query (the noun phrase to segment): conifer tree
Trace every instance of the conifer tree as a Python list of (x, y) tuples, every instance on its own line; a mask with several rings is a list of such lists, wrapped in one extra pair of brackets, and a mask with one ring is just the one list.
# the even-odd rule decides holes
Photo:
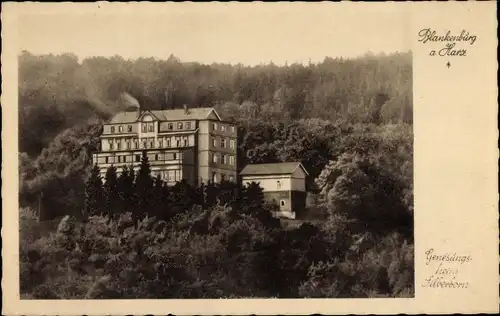
[(237, 187), (236, 183), (229, 181), (222, 181), (219, 186), (218, 192), (218, 196), (220, 204), (223, 205), (231, 203), (236, 199), (237, 191), (236, 193)]
[(183, 212), (191, 208), (193, 204), (196, 191), (184, 180), (180, 180), (182, 181), (176, 183), (172, 190), (172, 199), (176, 209), (175, 213), (179, 212)]
[(204, 188), (204, 205), (207, 207), (211, 207), (216, 204), (218, 194), (217, 193), (218, 189), (216, 185), (210, 181), (209, 181), (205, 187)]
[(195, 190), (196, 200), (196, 204), (201, 205), (204, 210), (205, 206), (205, 188), (206, 186), (203, 181)]
[(122, 172), (118, 178), (118, 193), (120, 201), (120, 207), (123, 212), (133, 212), (135, 205), (135, 192), (134, 183), (135, 175), (134, 171), (133, 166), (127, 167), (129, 166), (123, 166)]
[(118, 183), (116, 169), (112, 164), (107, 170), (105, 176), (104, 191), (105, 201), (105, 205), (104, 212), (110, 220), (116, 215), (118, 207), (119, 202)]
[(141, 164), (136, 177), (135, 186), (136, 199), (137, 205), (137, 209), (133, 212), (133, 216), (134, 222), (145, 217), (148, 212), (151, 205), (151, 201), (153, 184), (153, 180), (151, 176), (151, 170), (148, 158), (146, 151), (143, 151), (141, 160)]
[(163, 219), (163, 214), (162, 214), (164, 210), (163, 199), (163, 187), (164, 185), (162, 180), (161, 179), (160, 175), (157, 175), (154, 180), (153, 184), (152, 197), (152, 203), (151, 208), (148, 213), (150, 216), (154, 216), (158, 220)]
[(104, 196), (101, 177), (100, 173), (100, 169), (96, 164), (92, 169), (89, 177), (86, 183), (85, 193), (84, 214), (85, 216), (98, 215), (102, 214), (104, 200)]
[(245, 201), (247, 205), (253, 208), (255, 208), (262, 207), (264, 203), (264, 197), (262, 189), (259, 185), (258, 183), (253, 182), (246, 186), (243, 190), (243, 201)]

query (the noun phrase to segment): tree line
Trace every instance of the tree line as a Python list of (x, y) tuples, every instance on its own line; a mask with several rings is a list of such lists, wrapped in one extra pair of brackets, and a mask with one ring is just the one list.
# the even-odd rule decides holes
[(235, 109), (241, 106), (251, 116), (297, 119), (321, 118), (336, 122), (388, 124), (387, 123), (412, 123), (412, 59), (411, 52), (382, 55), (368, 55), (352, 59), (326, 57), (323, 62), (305, 65), (299, 64), (280, 66), (269, 64), (252, 67), (241, 65), (213, 64), (209, 65), (181, 61), (173, 55), (166, 60), (150, 58), (127, 60), (117, 56), (111, 58), (95, 57), (80, 60), (73, 54), (51, 55), (34, 55), (26, 51), (19, 55), (19, 95), (20, 151), (25, 152), (31, 157), (36, 157), (58, 133), (93, 116), (106, 119), (130, 104), (120, 96), (126, 93), (137, 99), (143, 108), (155, 109), (180, 108), (185, 104), (194, 107), (226, 107)]
[[(146, 151), (143, 151), (139, 168), (136, 172), (132, 166), (124, 166), (121, 173), (117, 175), (117, 168), (113, 166), (108, 167), (103, 180), (98, 165), (94, 165), (85, 184), (85, 198), (82, 212), (76, 216), (84, 220), (90, 216), (104, 216), (111, 220), (118, 219), (122, 213), (130, 213), (133, 221), (137, 223), (146, 217), (155, 218), (159, 221), (168, 221), (177, 215), (185, 212), (197, 204), (204, 209), (212, 207), (217, 204), (222, 205), (230, 205), (241, 209), (249, 207), (261, 207), (265, 204), (262, 190), (258, 184), (254, 183), (241, 187), (237, 182), (225, 181), (218, 183), (207, 182), (197, 187), (193, 187), (184, 180), (178, 181), (175, 185), (170, 186), (158, 176), (152, 178), (151, 170)], [(272, 206), (268, 205), (267, 209), (272, 210)]]

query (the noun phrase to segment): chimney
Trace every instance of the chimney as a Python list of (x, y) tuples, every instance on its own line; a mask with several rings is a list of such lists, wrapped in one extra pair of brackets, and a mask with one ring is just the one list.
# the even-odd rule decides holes
[(189, 109), (187, 105), (188, 104), (184, 104), (183, 106), (184, 110), (184, 114), (187, 114), (185, 115), (189, 114)]

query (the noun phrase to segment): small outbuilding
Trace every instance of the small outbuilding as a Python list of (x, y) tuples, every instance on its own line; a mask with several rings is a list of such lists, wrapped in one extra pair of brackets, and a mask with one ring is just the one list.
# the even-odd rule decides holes
[(241, 180), (243, 185), (247, 185), (253, 182), (258, 183), (263, 190), (264, 198), (269, 202), (274, 203), (279, 206), (279, 211), (274, 215), (278, 217), (296, 218), (297, 213), (305, 209), (306, 201), (306, 178), (309, 174), (300, 162), (288, 162), (284, 163), (254, 164), (247, 165), (240, 173)]

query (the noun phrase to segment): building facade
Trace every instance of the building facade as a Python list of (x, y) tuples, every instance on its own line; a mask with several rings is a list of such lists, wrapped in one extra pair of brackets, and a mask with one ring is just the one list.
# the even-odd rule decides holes
[(214, 108), (190, 108), (184, 107), (184, 109), (131, 111), (126, 111), (116, 114), (108, 123), (103, 125), (103, 132), (100, 137), (101, 145), (101, 150), (93, 155), (93, 162), (99, 166), (103, 177), (111, 165), (116, 166), (118, 175), (124, 166), (133, 166), (134, 170), (138, 170), (141, 162), (142, 151), (146, 151), (151, 168), (152, 176), (159, 176), (170, 185), (182, 180), (187, 181), (190, 185), (196, 186), (209, 181), (217, 183), (223, 180), (236, 181), (237, 173), (236, 169), (237, 153), (237, 129), (234, 124), (223, 121)]
[(288, 163), (256, 164), (247, 165), (240, 173), (241, 180), (243, 185), (248, 185), (253, 182), (257, 183), (262, 188), (265, 200), (279, 206), (279, 211), (275, 215), (281, 217), (296, 218), (297, 214), (304, 210), (306, 206), (306, 179), (308, 172), (300, 162), (290, 162)]

